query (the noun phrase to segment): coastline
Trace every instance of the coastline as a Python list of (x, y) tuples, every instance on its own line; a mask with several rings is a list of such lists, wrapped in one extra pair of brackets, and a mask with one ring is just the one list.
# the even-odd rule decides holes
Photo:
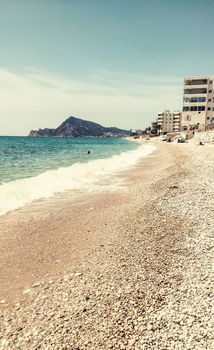
[[(34, 349), (38, 348), (45, 349), (163, 349), (211, 349), (213, 344), (213, 325), (210, 314), (212, 286), (211, 256), (214, 236), (211, 220), (213, 182), (209, 177), (212, 173), (213, 156), (211, 148), (188, 145), (158, 144), (156, 152), (125, 174), (128, 185), (129, 192), (109, 194), (102, 194), (84, 201), (75, 207), (71, 205), (49, 217), (32, 218), (28, 221), (8, 223), (6, 217), (0, 219), (1, 225), (5, 227), (4, 237), (1, 237), (1, 255), (4, 280), (2, 302), (3, 336), (0, 348), (15, 349), (21, 348)], [(5, 235), (9, 225), (14, 237)]]
[[(119, 217), (115, 218), (115, 209), (119, 210), (133, 199), (130, 186), (132, 186), (143, 177), (143, 187), (150, 182), (153, 175), (154, 167), (161, 169), (167, 165), (167, 159), (163, 165), (158, 161), (159, 152), (157, 151), (142, 159), (136, 166), (115, 175), (115, 182), (118, 178), (124, 184), (119, 191), (112, 192), (88, 193), (81, 192), (83, 195), (72, 198), (66, 198), (56, 195), (46, 202), (40, 201), (29, 204), (15, 211), (10, 212), (5, 215), (0, 217), (0, 224), (2, 229), (0, 233), (1, 245), (0, 265), (3, 267), (0, 278), (1, 290), (0, 300), (4, 299), (12, 300), (16, 299), (16, 295), (21, 296), (24, 289), (26, 289), (38, 279), (47, 279), (48, 275), (60, 276), (65, 270), (80, 264), (82, 260), (82, 256), (89, 251), (96, 244), (99, 239), (103, 240), (107, 236), (115, 231), (114, 226)], [(106, 233), (99, 232), (99, 228), (105, 226)], [(109, 216), (116, 219), (110, 224)]]
[[(37, 201), (41, 202), (47, 198), (51, 200), (61, 194), (65, 197), (67, 192), (69, 199), (85, 192), (113, 191), (121, 184), (116, 181), (115, 174), (134, 166), (138, 162), (139, 158), (144, 157), (152, 152), (152, 145), (143, 145), (140, 147), (138, 143), (115, 139), (103, 143), (99, 138), (95, 142), (91, 144), (88, 139), (78, 139), (76, 146), (74, 139), (63, 140), (58, 144), (52, 145), (52, 139), (46, 139), (41, 142), (29, 143), (25, 144), (27, 150), (23, 158), (19, 158), (19, 144), (14, 145), (16, 150), (14, 153), (12, 144), (8, 156), (3, 163), (6, 163), (0, 169), (2, 173), (0, 188), (0, 216), (28, 205)], [(17, 172), (8, 165), (9, 159), (18, 156)], [(51, 161), (47, 167), (48, 152), (52, 152), (51, 157)], [(37, 152), (32, 158), (30, 153), (34, 151)], [(58, 152), (52, 153), (55, 148), (59, 150)], [(64, 155), (67, 146), (69, 151)], [(88, 149), (92, 149), (88, 155)], [(45, 157), (42, 152), (46, 152)], [(39, 154), (43, 154), (39, 159)], [(4, 145), (3, 149), (7, 150)]]

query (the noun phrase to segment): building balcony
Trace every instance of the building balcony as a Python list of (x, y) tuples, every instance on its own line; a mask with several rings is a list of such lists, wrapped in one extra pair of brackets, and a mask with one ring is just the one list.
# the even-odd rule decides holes
[(197, 86), (193, 86), (195, 87), (184, 87), (184, 95), (189, 95), (193, 96), (191, 95), (207, 94), (208, 88), (207, 90), (207, 86), (205, 87)]
[(188, 102), (183, 102), (183, 107), (188, 107), (193, 106), (191, 107), (198, 106), (206, 106), (207, 104), (207, 102), (200, 102), (194, 103), (190, 102), (192, 103)]
[[(192, 98), (192, 97), (196, 98), (203, 97), (207, 98), (207, 94), (205, 94), (207, 93), (203, 94), (199, 93), (201, 94), (183, 94), (183, 99)], [(183, 104), (185, 103), (189, 104), (191, 102), (183, 102)], [(202, 102), (198, 102), (196, 103), (200, 103)], [(192, 103), (196, 104), (195, 102)], [(204, 103), (203, 101), (202, 103)]]
[(193, 85), (195, 86), (191, 85), (186, 85), (185, 83), (184, 88), (185, 89), (207, 89), (208, 88), (208, 84), (198, 85)]
[(184, 84), (188, 86), (196, 86), (207, 85), (209, 80), (207, 79), (209, 78), (200, 78), (190, 79), (192, 78), (188, 79), (188, 78), (184, 80)]

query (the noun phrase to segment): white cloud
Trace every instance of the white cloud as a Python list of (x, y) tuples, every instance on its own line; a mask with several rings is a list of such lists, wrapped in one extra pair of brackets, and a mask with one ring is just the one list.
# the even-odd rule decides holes
[(0, 94), (1, 98), (0, 111), (0, 135), (27, 135), (31, 129), (35, 129), (47, 127), (56, 127), (65, 119), (69, 116), (73, 115), (97, 122), (107, 126), (117, 126), (123, 128), (143, 128), (148, 125), (155, 116), (158, 111), (165, 109), (178, 109), (181, 105), (182, 82), (179, 78), (170, 77), (170, 78), (135, 75), (120, 72), (117, 74), (111, 72), (99, 71), (92, 75), (80, 80), (71, 79), (30, 68), (22, 72), (12, 72), (4, 69), (0, 69)]

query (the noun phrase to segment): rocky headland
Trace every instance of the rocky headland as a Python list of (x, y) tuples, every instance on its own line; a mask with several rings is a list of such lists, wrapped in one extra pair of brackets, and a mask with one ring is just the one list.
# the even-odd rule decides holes
[(29, 136), (32, 137), (110, 137), (127, 136), (131, 133), (126, 130), (113, 127), (105, 127), (99, 124), (71, 116), (65, 120), (60, 126), (55, 129), (51, 128), (48, 128), (36, 130), (31, 130)]

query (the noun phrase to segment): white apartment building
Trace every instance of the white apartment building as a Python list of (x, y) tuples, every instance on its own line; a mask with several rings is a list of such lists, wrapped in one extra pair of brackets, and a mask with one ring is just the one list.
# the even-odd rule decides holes
[(171, 112), (167, 110), (164, 111), (158, 114), (157, 121), (157, 123), (161, 133), (168, 132), (179, 132), (180, 130), (180, 126), (182, 113), (181, 111), (177, 111)]
[(181, 130), (187, 130), (187, 131), (196, 129), (201, 130), (205, 130), (210, 128), (214, 126), (214, 77), (188, 77), (184, 79), (183, 105), (183, 108), (181, 124)]

